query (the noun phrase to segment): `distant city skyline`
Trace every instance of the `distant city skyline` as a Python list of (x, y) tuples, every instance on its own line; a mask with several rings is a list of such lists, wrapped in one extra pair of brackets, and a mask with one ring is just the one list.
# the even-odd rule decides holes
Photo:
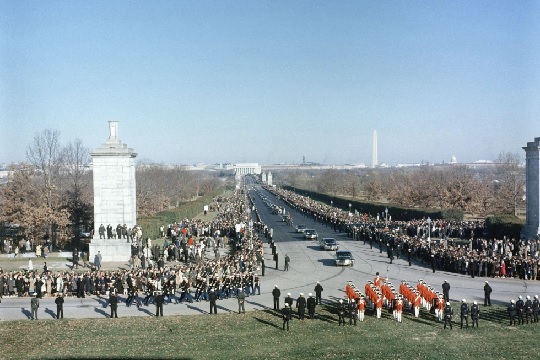
[(24, 162), (26, 149), (36, 133), (46, 129), (59, 130), (63, 145), (79, 137), (90, 150), (100, 147), (108, 138), (107, 121), (120, 121), (119, 138), (139, 154), (139, 159), (174, 164), (258, 162), (268, 164), (312, 162), (324, 164), (371, 164), (373, 160), (373, 130), (377, 129), (377, 160), (379, 164), (450, 163), (453, 156), (461, 163), (496, 159), (500, 152), (518, 153), (524, 159), (522, 147), (540, 135), (540, 2), (477, 1), (427, 1), (329, 2), (325, 1), (221, 2), (196, 1), (116, 2), (52, 2), (2, 1), (0, 16), (0, 163)]

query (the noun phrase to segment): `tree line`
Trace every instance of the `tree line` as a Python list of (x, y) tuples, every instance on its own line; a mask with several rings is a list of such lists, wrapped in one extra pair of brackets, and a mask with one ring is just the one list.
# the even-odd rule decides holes
[(320, 171), (274, 171), (274, 182), (334, 196), (340, 196), (378, 203), (388, 203), (404, 207), (426, 209), (460, 209), (466, 213), (482, 216), (497, 214), (508, 214), (516, 216), (525, 205), (525, 169), (518, 154), (506, 153), (500, 154), (493, 164), (477, 169), (461, 164), (449, 164), (442, 166), (423, 165), (418, 167), (342, 170), (332, 169)]
[[(79, 240), (82, 231), (90, 231), (93, 227), (93, 189), (90, 151), (79, 138), (62, 145), (59, 131), (47, 129), (36, 133), (26, 150), (26, 162), (9, 165), (8, 182), (0, 187), (0, 224), (15, 229), (17, 238), (33, 239), (36, 243), (42, 243), (48, 239), (56, 246)], [(223, 184), (222, 178), (225, 174), (203, 171), (195, 172), (176, 167), (169, 167), (159, 164), (152, 164), (147, 161), (138, 163), (136, 169), (136, 191), (138, 216), (152, 216), (160, 211), (178, 206), (182, 202), (188, 201), (215, 190)]]

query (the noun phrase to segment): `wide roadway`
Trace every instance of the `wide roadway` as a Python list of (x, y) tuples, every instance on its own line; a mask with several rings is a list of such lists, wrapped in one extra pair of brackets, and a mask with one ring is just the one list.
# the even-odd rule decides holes
[[(374, 278), (377, 271), (384, 278), (388, 278), (397, 290), (401, 280), (405, 280), (415, 286), (420, 278), (441, 292), (441, 285), (445, 279), (451, 284), (450, 297), (453, 302), (465, 299), (470, 303), (475, 300), (482, 305), (484, 280), (488, 280), (493, 290), (492, 303), (508, 303), (512, 298), (517, 299), (517, 295), (531, 295), (540, 294), (540, 286), (538, 281), (527, 281), (515, 279), (489, 279), (439, 271), (433, 273), (429, 266), (416, 261), (409, 267), (406, 259), (395, 259), (391, 265), (385, 252), (380, 252), (376, 245), (371, 250), (369, 244), (349, 239), (346, 234), (334, 232), (331, 228), (303, 216), (260, 186), (252, 184), (248, 187), (262, 221), (273, 229), (274, 238), (279, 256), (278, 270), (276, 270), (269, 246), (264, 238), (266, 273), (261, 279), (261, 295), (246, 297), (246, 311), (269, 309), (273, 308), (272, 289), (277, 284), (282, 294), (280, 305), (283, 305), (283, 298), (289, 291), (296, 300), (301, 292), (306, 296), (313, 291), (318, 280), (323, 287), (323, 303), (332, 303), (344, 297), (344, 287), (349, 279), (363, 291), (366, 282)], [(356, 260), (354, 267), (336, 267), (334, 261), (334, 252), (320, 250), (317, 240), (304, 240), (303, 235), (296, 232), (294, 227), (283, 222), (281, 216), (272, 213), (272, 209), (263, 200), (259, 194), (265, 196), (269, 202), (285, 208), (291, 215), (295, 225), (302, 224), (315, 229), (320, 237), (334, 237), (342, 249), (347, 249), (352, 252)], [(89, 296), (83, 299), (66, 297), (64, 307), (64, 318), (100, 318), (107, 317), (110, 311), (106, 306), (106, 297)], [(30, 315), (30, 298), (2, 298), (0, 305), (0, 320), (15, 320), (28, 319)], [(164, 315), (209, 314), (209, 304), (204, 301), (195, 303), (171, 304), (164, 306)], [(151, 305), (138, 308), (134, 306), (128, 307), (122, 301), (118, 309), (118, 316), (150, 316), (155, 313), (155, 307)], [(40, 299), (39, 319), (51, 319), (55, 316), (56, 308), (53, 298)], [(236, 312), (238, 308), (236, 298), (218, 300), (218, 313)], [(291, 260), (289, 271), (284, 271), (284, 258), (287, 253)]]

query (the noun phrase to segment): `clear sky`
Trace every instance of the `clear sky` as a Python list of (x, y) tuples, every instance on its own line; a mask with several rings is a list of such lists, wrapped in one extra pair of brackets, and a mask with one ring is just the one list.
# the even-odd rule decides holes
[(108, 137), (108, 120), (119, 120), (119, 138), (137, 151), (140, 158), (167, 163), (217, 163), (224, 162), (299, 163), (303, 160), (329, 164), (360, 163), (371, 164), (373, 129), (378, 130), (378, 161), (393, 164), (425, 161), (448, 162), (454, 154), (459, 162), (495, 159), (502, 150), (523, 154), (522, 146), (540, 136), (540, 1), (227, 1), (0, 1), (0, 163), (25, 160), (25, 150), (36, 132), (46, 129), (59, 129), (64, 144), (79, 137), (88, 148), (98, 148)]

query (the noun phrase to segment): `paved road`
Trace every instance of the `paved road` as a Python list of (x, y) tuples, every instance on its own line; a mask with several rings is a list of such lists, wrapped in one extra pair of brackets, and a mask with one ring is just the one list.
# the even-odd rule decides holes
[[(266, 276), (262, 278), (262, 294), (246, 298), (246, 311), (272, 308), (273, 304), (271, 293), (274, 285), (278, 285), (284, 297), (290, 291), (295, 299), (301, 291), (306, 295), (312, 292), (317, 281), (323, 286), (323, 302), (333, 301), (344, 296), (344, 286), (349, 279), (362, 289), (367, 281), (373, 278), (378, 271), (382, 277), (387, 277), (396, 287), (402, 280), (406, 280), (415, 285), (419, 279), (423, 279), (437, 290), (441, 291), (441, 285), (446, 278), (451, 285), (450, 297), (454, 302), (464, 298), (469, 302), (476, 301), (483, 304), (483, 289), (485, 278), (479, 277), (473, 278), (458, 274), (439, 271), (433, 273), (430, 267), (415, 262), (410, 268), (406, 259), (396, 259), (390, 264), (385, 252), (381, 253), (377, 247), (370, 248), (361, 241), (353, 241), (344, 234), (335, 232), (331, 229), (300, 214), (257, 185), (251, 185), (258, 191), (250, 191), (262, 220), (273, 229), (279, 255), (279, 270), (274, 270), (275, 264), (268, 246), (265, 241)], [(285, 208), (290, 211), (295, 224), (304, 224), (317, 230), (319, 237), (335, 237), (342, 249), (348, 249), (354, 254), (356, 261), (354, 268), (334, 266), (334, 253), (320, 250), (315, 240), (306, 240), (291, 226), (282, 221), (278, 215), (273, 214), (257, 192), (264, 195), (272, 202)], [(511, 279), (488, 279), (493, 289), (492, 302), (507, 303), (519, 294), (530, 295), (540, 294), (540, 283), (536, 281), (526, 281)], [(109, 309), (105, 307), (106, 299), (93, 296), (84, 299), (66, 298), (64, 314), (65, 318), (102, 318), (107, 316)], [(26, 298), (4, 298), (0, 304), (0, 320), (27, 319), (30, 314), (30, 300)], [(197, 314), (208, 314), (209, 304), (205, 302), (196, 302), (189, 304), (169, 304), (164, 307), (164, 315)], [(118, 310), (119, 316), (151, 316), (155, 311), (155, 306), (128, 307), (121, 303)], [(41, 299), (40, 319), (52, 319), (55, 313), (54, 299)], [(236, 298), (218, 301), (218, 312), (237, 312)], [(291, 258), (290, 271), (283, 271), (285, 253)]]

